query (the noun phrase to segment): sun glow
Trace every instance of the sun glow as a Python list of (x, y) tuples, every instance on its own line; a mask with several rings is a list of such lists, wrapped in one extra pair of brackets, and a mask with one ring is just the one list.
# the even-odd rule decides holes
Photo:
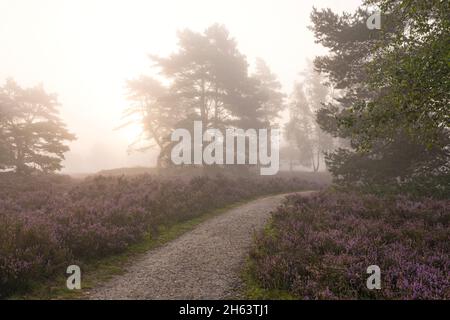
[[(127, 147), (140, 136), (141, 127), (138, 123), (114, 131), (121, 123), (123, 113), (130, 103), (126, 98), (126, 81), (143, 75), (153, 75), (158, 72), (152, 68), (147, 54), (165, 56), (177, 49), (177, 31), (186, 28), (196, 31), (202, 31), (210, 25), (217, 22), (225, 25), (238, 43), (238, 47), (247, 57), (249, 64), (253, 63), (256, 57), (261, 57), (271, 66), (288, 92), (304, 65), (305, 58), (313, 56), (317, 50), (312, 33), (307, 30), (310, 9), (313, 5), (335, 7), (338, 11), (355, 7), (359, 0), (347, 1), (317, 0), (313, 2), (292, 0), (284, 0), (282, 5), (273, 6), (275, 2), (255, 0), (242, 2), (237, 0), (222, 1), (184, 0), (151, 1), (143, 0), (120, 0), (116, 1), (96, 0), (43, 0), (39, 1), (25, 0), (6, 1), (0, 0), (0, 36), (2, 43), (0, 54), (0, 82), (11, 76), (24, 86), (33, 86), (42, 82), (47, 92), (57, 93), (61, 108), (61, 115), (70, 131), (75, 133), (78, 139), (70, 144), (71, 151), (67, 155), (66, 168), (71, 171), (95, 170), (90, 159), (102, 158), (120, 165), (132, 165), (128, 162)], [(108, 156), (99, 155), (99, 144), (109, 151)], [(305, 46), (305, 42), (312, 44)]]

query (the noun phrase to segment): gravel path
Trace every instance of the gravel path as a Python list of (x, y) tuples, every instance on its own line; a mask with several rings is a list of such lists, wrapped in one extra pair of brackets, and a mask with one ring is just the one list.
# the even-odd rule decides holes
[(92, 290), (90, 294), (90, 299), (219, 299), (234, 298), (239, 290), (241, 283), (239, 275), (252, 241), (253, 231), (262, 229), (271, 211), (279, 205), (284, 197), (282, 194), (253, 201), (223, 213), (200, 224), (190, 231), (161, 247), (148, 252), (130, 267), (124, 275), (116, 276), (100, 287)]

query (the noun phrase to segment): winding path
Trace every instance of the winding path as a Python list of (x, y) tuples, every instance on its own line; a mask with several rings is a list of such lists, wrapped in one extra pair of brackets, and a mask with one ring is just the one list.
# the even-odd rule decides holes
[(241, 286), (239, 274), (247, 255), (252, 242), (254, 231), (262, 229), (270, 216), (270, 212), (279, 206), (285, 195), (277, 195), (256, 200), (227, 211), (200, 224), (190, 231), (159, 248), (150, 251), (145, 254), (129, 267), (124, 275), (116, 276), (100, 287), (92, 290), (88, 296), (92, 299), (220, 299), (235, 298)]

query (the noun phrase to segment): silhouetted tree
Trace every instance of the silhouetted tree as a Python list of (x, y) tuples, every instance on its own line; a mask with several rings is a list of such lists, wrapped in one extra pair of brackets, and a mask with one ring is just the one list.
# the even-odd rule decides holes
[[(173, 127), (182, 117), (180, 109), (177, 105), (178, 101), (169, 94), (169, 89), (161, 84), (158, 80), (144, 76), (127, 82), (128, 93), (128, 99), (131, 103), (124, 115), (125, 123), (118, 128), (119, 129), (128, 125), (137, 123), (141, 125), (143, 129), (140, 136), (129, 146), (129, 152), (135, 150), (140, 151), (144, 151), (148, 150), (156, 145), (161, 152), (168, 144), (168, 137)], [(157, 166), (161, 165), (159, 156)]]
[(258, 82), (258, 91), (261, 96), (261, 106), (263, 114), (264, 122), (271, 124), (278, 118), (279, 114), (284, 108), (284, 103), (285, 95), (281, 92), (282, 87), (276, 75), (271, 71), (269, 67), (264, 60), (258, 58), (256, 61), (256, 70), (253, 76)]
[(311, 110), (305, 94), (303, 84), (297, 83), (294, 88), (294, 90), (290, 98), (289, 107), (289, 114), (290, 118), (288, 123), (285, 126), (285, 132), (286, 138), (292, 148), (297, 148), (299, 157), (297, 160), (304, 166), (312, 166), (314, 154), (313, 151), (313, 114)]
[(322, 130), (316, 121), (316, 113), (329, 98), (330, 91), (322, 82), (320, 75), (312, 69), (311, 63), (307, 70), (301, 73), (304, 77), (302, 82), (296, 84), (290, 98), (289, 108), (290, 114), (290, 119), (285, 128), (287, 140), (300, 151), (300, 163), (306, 166), (312, 166), (314, 172), (319, 171), (321, 161), (323, 161), (324, 153), (333, 149), (333, 141), (332, 136)]
[(187, 30), (178, 33), (179, 43), (179, 50), (166, 58), (153, 56), (151, 57), (165, 78), (171, 81), (170, 94), (183, 103), (179, 105), (183, 114), (190, 114), (195, 113), (199, 115), (205, 129), (208, 127), (221, 128), (230, 123), (233, 117), (238, 117), (243, 112), (245, 98), (242, 93), (251, 89), (248, 82), (247, 67), (247, 61), (237, 48), (235, 40), (230, 37), (228, 32), (222, 25), (212, 25), (203, 34)]
[(58, 104), (56, 96), (46, 93), (42, 86), (24, 89), (19, 86), (12, 80), (7, 80), (5, 85), (0, 88), (0, 144), (2, 149), (2, 169), (12, 169), (20, 173), (26, 173), (35, 170), (50, 172), (62, 169), (61, 163), (64, 158), (64, 153), (70, 149), (63, 142), (73, 140), (75, 136), (67, 131), (63, 123), (58, 116)]
[(330, 89), (324, 84), (324, 80), (319, 73), (315, 71), (311, 62), (309, 60), (307, 70), (301, 74), (305, 75), (304, 82), (307, 99), (309, 106), (308, 111), (309, 109), (308, 117), (312, 116), (312, 128), (313, 132), (312, 143), (313, 154), (312, 159), (313, 168), (316, 173), (319, 169), (325, 153), (331, 151), (333, 148), (333, 140), (331, 135), (326, 132), (318, 125), (316, 116), (318, 112), (330, 97)]
[(8, 165), (12, 163), (13, 158), (11, 153), (11, 149), (8, 143), (6, 128), (7, 118), (7, 107), (6, 103), (7, 103), (6, 99), (0, 94), (0, 170), (5, 169)]
[(144, 138), (155, 141), (161, 149), (160, 159), (167, 159), (171, 146), (169, 134), (172, 129), (179, 128), (192, 129), (193, 120), (202, 121), (204, 131), (210, 128), (223, 129), (232, 127), (241, 128), (268, 128), (283, 106), (283, 96), (280, 91), (281, 87), (277, 81), (276, 77), (262, 61), (258, 61), (255, 75), (249, 77), (246, 57), (238, 50), (236, 42), (229, 34), (224, 26), (216, 24), (208, 28), (202, 33), (185, 30), (178, 34), (178, 50), (167, 57), (149, 56), (162, 77), (168, 84), (166, 88), (156, 81), (145, 77), (129, 83), (133, 104), (127, 116), (139, 114), (146, 132)]

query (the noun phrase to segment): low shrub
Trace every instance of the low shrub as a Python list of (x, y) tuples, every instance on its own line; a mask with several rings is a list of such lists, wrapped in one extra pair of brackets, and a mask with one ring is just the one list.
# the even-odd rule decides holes
[[(414, 200), (401, 196), (387, 198), (351, 193), (322, 192), (308, 197), (297, 195), (288, 197), (284, 205), (274, 212), (269, 230), (257, 236), (255, 248), (251, 252), (249, 267), (249, 276), (263, 292), (280, 291), (301, 299), (450, 299), (450, 282), (448, 277), (450, 269), (449, 225), (450, 217), (450, 201), (428, 199)], [(381, 269), (381, 290), (370, 290), (366, 287), (367, 269), (371, 265), (378, 265)]]
[(45, 176), (24, 178), (8, 174), (0, 177), (0, 190), (0, 298), (21, 290), (25, 290), (33, 283), (65, 272), (67, 266), (74, 263), (82, 265), (86, 261), (121, 252), (130, 245), (139, 241), (148, 233), (155, 234), (161, 225), (168, 225), (187, 220), (214, 209), (243, 200), (262, 195), (306, 189), (317, 189), (318, 185), (295, 178), (267, 177), (228, 177), (223, 175), (209, 176), (199, 176), (181, 179), (143, 175), (131, 177), (107, 177), (99, 176), (79, 182), (56, 176), (51, 177)]

